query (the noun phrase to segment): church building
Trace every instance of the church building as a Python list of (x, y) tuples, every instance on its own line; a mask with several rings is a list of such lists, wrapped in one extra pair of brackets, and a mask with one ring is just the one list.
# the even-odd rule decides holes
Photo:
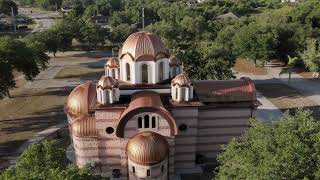
[(111, 175), (113, 179), (124, 179), (135, 180), (147, 179), (161, 180), (174, 179), (175, 175), (187, 172), (193, 172), (199, 167), (199, 163), (208, 163), (215, 160), (218, 154), (222, 152), (221, 145), (226, 144), (234, 137), (239, 137), (249, 125), (249, 119), (255, 117), (256, 109), (260, 104), (257, 100), (255, 86), (249, 78), (243, 78), (235, 80), (192, 80), (183, 71), (183, 66), (180, 60), (174, 56), (171, 56), (159, 37), (149, 32), (137, 32), (127, 38), (119, 52), (117, 57), (108, 58), (105, 65), (105, 73), (100, 80), (87, 82), (74, 88), (68, 98), (65, 109), (68, 119), (71, 138), (75, 156), (75, 162), (80, 168), (88, 164), (98, 173)]

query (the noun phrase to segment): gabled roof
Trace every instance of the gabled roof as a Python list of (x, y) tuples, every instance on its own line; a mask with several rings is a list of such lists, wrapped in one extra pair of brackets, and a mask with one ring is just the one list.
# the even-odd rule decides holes
[(206, 102), (210, 103), (211, 102), (218, 103), (223, 102), (244, 102), (257, 101), (256, 92), (255, 86), (251, 80), (252, 79), (246, 78), (240, 78), (242, 79), (234, 80), (217, 80), (193, 81), (195, 92), (197, 96), (200, 101), (206, 103)]
[(228, 13), (217, 16), (217, 19), (229, 19), (227, 18), (232, 19), (238, 19), (239, 17), (235, 14), (232, 12), (228, 12)]

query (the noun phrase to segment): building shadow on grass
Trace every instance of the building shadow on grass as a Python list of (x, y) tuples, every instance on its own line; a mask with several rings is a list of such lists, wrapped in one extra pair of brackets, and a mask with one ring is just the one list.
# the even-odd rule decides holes
[(46, 110), (35, 113), (28, 117), (9, 119), (0, 120), (0, 123), (9, 125), (11, 126), (1, 128), (1, 133), (6, 134), (22, 133), (25, 132), (30, 131), (34, 133), (44, 130), (52, 126), (65, 122), (67, 117), (64, 113), (63, 108), (63, 106), (57, 106)]

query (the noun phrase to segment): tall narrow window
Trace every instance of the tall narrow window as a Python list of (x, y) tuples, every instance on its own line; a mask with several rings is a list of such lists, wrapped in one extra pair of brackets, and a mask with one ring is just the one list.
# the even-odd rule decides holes
[(142, 117), (139, 117), (138, 120), (138, 128), (142, 128)]
[(163, 79), (163, 75), (164, 73), (163, 74), (164, 69), (163, 65), (164, 67), (164, 63), (162, 62), (160, 62), (159, 65), (159, 81), (162, 81)]
[(135, 173), (135, 166), (132, 166), (132, 172)]
[(147, 176), (150, 177), (150, 169), (148, 169), (147, 172)]
[(176, 89), (175, 92), (175, 99), (178, 99), (178, 88), (174, 88)]
[(177, 68), (175, 67), (174, 66), (172, 70), (173, 70), (172, 74), (174, 78), (177, 74), (177, 70), (176, 72)]
[(162, 165), (161, 168), (161, 172), (164, 172), (164, 165)]
[(156, 117), (154, 115), (152, 118), (152, 123), (151, 124), (152, 128), (155, 128), (156, 126)]
[(112, 69), (112, 77), (115, 78), (116, 77), (115, 73), (115, 69)]
[(142, 82), (143, 83), (148, 83), (148, 66), (145, 64), (144, 63), (141, 67), (141, 74), (142, 78), (141, 76)]
[(129, 63), (126, 63), (126, 69), (127, 77), (127, 81), (130, 81), (131, 80), (131, 76), (130, 67)]
[(149, 128), (149, 115), (145, 115), (144, 118), (144, 124), (145, 122), (144, 126), (145, 124), (144, 128)]

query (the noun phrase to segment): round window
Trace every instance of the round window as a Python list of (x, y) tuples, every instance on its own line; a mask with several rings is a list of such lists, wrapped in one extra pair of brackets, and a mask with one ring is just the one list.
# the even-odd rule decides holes
[(106, 133), (108, 134), (112, 134), (114, 132), (114, 128), (110, 127), (106, 128)]
[(181, 124), (179, 127), (179, 130), (182, 131), (186, 131), (188, 128), (189, 127), (185, 124)]

